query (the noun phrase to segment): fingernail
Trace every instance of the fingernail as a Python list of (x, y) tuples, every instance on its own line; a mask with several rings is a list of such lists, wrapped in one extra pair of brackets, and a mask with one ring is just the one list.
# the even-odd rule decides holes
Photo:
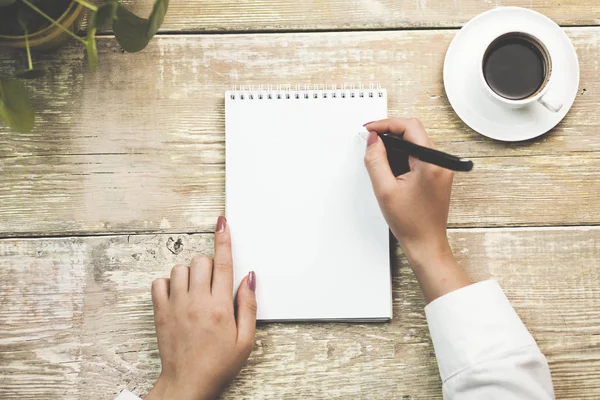
[(248, 273), (248, 286), (251, 291), (255, 291), (256, 287), (256, 278), (254, 270)]
[(369, 134), (369, 136), (367, 142), (367, 147), (368, 147), (375, 143), (377, 140), (378, 135), (377, 134), (375, 131), (371, 131)]
[(223, 216), (219, 216), (217, 221), (216, 230), (217, 233), (220, 233), (224, 231), (226, 226), (226, 218)]
[(376, 121), (370, 121), (364, 124), (363, 123), (363, 127), (372, 123)]

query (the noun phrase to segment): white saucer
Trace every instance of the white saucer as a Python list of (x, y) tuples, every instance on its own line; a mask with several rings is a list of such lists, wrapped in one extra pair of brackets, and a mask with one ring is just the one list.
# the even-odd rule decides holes
[[(559, 26), (550, 19), (539, 13), (528, 9), (516, 7), (503, 7), (484, 12), (471, 20), (459, 31), (448, 48), (444, 65), (444, 83), (447, 96), (457, 115), (471, 128), (484, 136), (503, 141), (522, 141), (542, 135), (557, 125), (567, 114), (577, 96), (580, 73), (577, 55), (569, 38)], [(552, 57), (552, 74), (549, 82), (550, 90), (562, 95), (563, 107), (559, 112), (553, 113), (537, 102), (522, 109), (509, 109), (494, 100), (482, 89), (479, 75), (481, 67), (481, 55), (491, 41), (508, 29), (515, 31), (526, 31), (539, 38), (546, 46), (551, 54), (558, 55)]]

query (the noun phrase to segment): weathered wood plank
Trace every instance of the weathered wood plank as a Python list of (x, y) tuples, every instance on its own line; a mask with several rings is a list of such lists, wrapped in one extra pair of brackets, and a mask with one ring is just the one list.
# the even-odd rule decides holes
[[(239, 1), (235, 0), (221, 1), (199, 1), (190, 0), (172, 2), (162, 30), (171, 31), (198, 32), (303, 30), (380, 29), (421, 27), (459, 27), (475, 15), (498, 6), (516, 6), (527, 7), (547, 15), (561, 25), (596, 25), (600, 23), (600, 7), (595, 0), (463, 0), (357, 0), (353, 1), (341, 0), (302, 1), (296, 2), (281, 0)], [(148, 15), (152, 5), (152, 1), (129, 0), (128, 7), (141, 15)]]
[[(125, 387), (144, 395), (159, 372), (159, 362), (154, 333), (149, 285), (154, 278), (167, 275), (174, 263), (187, 263), (194, 254), (212, 254), (212, 234), (191, 235), (145, 235), (0, 241), (0, 397), (28, 400), (97, 398), (108, 399)], [(399, 251), (393, 267), (394, 319), (390, 324), (270, 324), (260, 326), (254, 352), (247, 367), (222, 398), (228, 399), (309, 398), (390, 398), (441, 399), (440, 381), (423, 311), (424, 303), (413, 275)], [(557, 396), (561, 399), (597, 399), (600, 395), (600, 316), (597, 312), (600, 301), (600, 227), (574, 228), (461, 229), (450, 231), (451, 243), (459, 261), (475, 279), (495, 278), (501, 282), (513, 304), (549, 359)], [(171, 242), (181, 240), (181, 246), (173, 247)]]
[[(6, 236), (36, 234), (41, 231), (46, 235), (62, 235), (75, 232), (211, 231), (218, 215), (224, 213), (224, 187), (225, 173), (223, 164), (205, 164), (194, 161), (204, 156), (199, 154), (190, 156), (174, 166), (159, 156), (125, 170), (122, 157), (115, 155), (96, 155), (92, 163), (89, 156), (60, 157), (66, 164), (48, 162), (48, 157), (27, 158), (27, 165), (16, 159), (5, 159), (4, 178), (0, 183), (3, 217), (0, 226)], [(555, 156), (474, 158), (477, 168), (470, 174), (456, 174), (449, 220), (452, 227), (527, 225), (554, 225), (599, 224), (597, 196), (600, 191), (600, 152)]]
[[(471, 174), (458, 176), (450, 225), (455, 226), (597, 224), (600, 218), (590, 199), (600, 184), (598, 124), (597, 108), (600, 103), (599, 55), (600, 28), (573, 28), (567, 30), (579, 53), (582, 69), (582, 91), (565, 122), (542, 138), (522, 144), (505, 144), (489, 140), (468, 129), (453, 112), (445, 98), (441, 77), (444, 52), (455, 31), (176, 36), (157, 38), (144, 53), (124, 55), (110, 37), (99, 41), (101, 69), (97, 75), (87, 72), (82, 49), (74, 44), (55, 55), (37, 55), (50, 71), (49, 78), (31, 86), (39, 112), (37, 129), (31, 135), (19, 135), (0, 126), (0, 213), (0, 235), (54, 235), (63, 233), (178, 232), (208, 231), (223, 208), (224, 117), (223, 92), (234, 84), (349, 82), (378, 81), (389, 90), (390, 115), (421, 117), (439, 148), (476, 159), (478, 168)], [(0, 70), (17, 67), (10, 54), (0, 54)]]

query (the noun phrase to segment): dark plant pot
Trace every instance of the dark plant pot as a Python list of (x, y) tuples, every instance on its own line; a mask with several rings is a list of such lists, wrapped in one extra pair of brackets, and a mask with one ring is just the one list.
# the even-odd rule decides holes
[[(70, 36), (54, 25), (53, 24), (41, 30), (33, 33), (29, 35), (29, 43), (32, 50), (48, 50), (57, 47), (66, 41)], [(83, 16), (86, 9), (78, 3), (72, 2), (64, 13), (57, 21), (63, 26), (75, 32), (79, 27)], [(6, 36), (0, 35), (0, 47), (17, 48), (25, 48), (25, 36)]]

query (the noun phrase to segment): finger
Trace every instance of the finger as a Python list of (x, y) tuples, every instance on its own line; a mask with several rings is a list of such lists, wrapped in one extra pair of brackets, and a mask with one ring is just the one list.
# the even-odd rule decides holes
[(222, 296), (233, 299), (233, 265), (231, 247), (231, 238), (229, 229), (225, 217), (219, 216), (215, 236), (214, 262), (212, 284), (212, 294)]
[(169, 278), (160, 278), (162, 279), (157, 279), (152, 282), (151, 290), (152, 298), (155, 310), (165, 305), (169, 298)]
[(170, 285), (170, 299), (176, 299), (186, 295), (189, 289), (189, 274), (190, 268), (184, 265), (177, 265), (171, 270)]
[(433, 143), (428, 136), (420, 120), (413, 118), (396, 118), (392, 119), (388, 119), (372, 122), (364, 126), (370, 131), (375, 131), (379, 133), (390, 133), (400, 135), (406, 140), (419, 145), (432, 148), (435, 148)]
[(169, 296), (169, 290), (170, 282), (168, 278), (156, 279), (158, 280), (153, 281), (151, 289), (153, 306), (154, 306), (154, 318), (156, 329), (158, 330), (160, 326), (164, 325), (166, 322), (166, 316), (168, 312)]
[(195, 256), (192, 260), (190, 266), (190, 276), (189, 291), (200, 293), (205, 292), (210, 293), (213, 267), (213, 260), (204, 256)]
[(256, 287), (256, 276), (254, 272), (250, 272), (242, 281), (238, 289), (236, 303), (237, 312), (236, 319), (238, 331), (238, 335), (237, 340), (238, 344), (243, 351), (249, 355), (254, 344), (257, 310), (257, 305), (255, 293)]
[[(382, 133), (386, 132), (394, 134), (401, 135), (406, 140), (425, 147), (435, 148), (435, 146), (428, 135), (420, 120), (413, 118), (395, 118), (371, 122), (365, 125), (367, 129)], [(413, 156), (409, 156), (409, 166), (412, 171), (422, 169), (426, 170), (431, 169), (430, 165), (422, 162), (417, 158)]]
[(383, 142), (375, 132), (376, 131), (371, 131), (367, 143), (367, 149), (365, 155), (364, 162), (370, 177), (375, 194), (379, 198), (386, 193), (388, 193), (393, 190), (396, 183), (395, 177), (391, 170), (387, 157), (387, 153)]

